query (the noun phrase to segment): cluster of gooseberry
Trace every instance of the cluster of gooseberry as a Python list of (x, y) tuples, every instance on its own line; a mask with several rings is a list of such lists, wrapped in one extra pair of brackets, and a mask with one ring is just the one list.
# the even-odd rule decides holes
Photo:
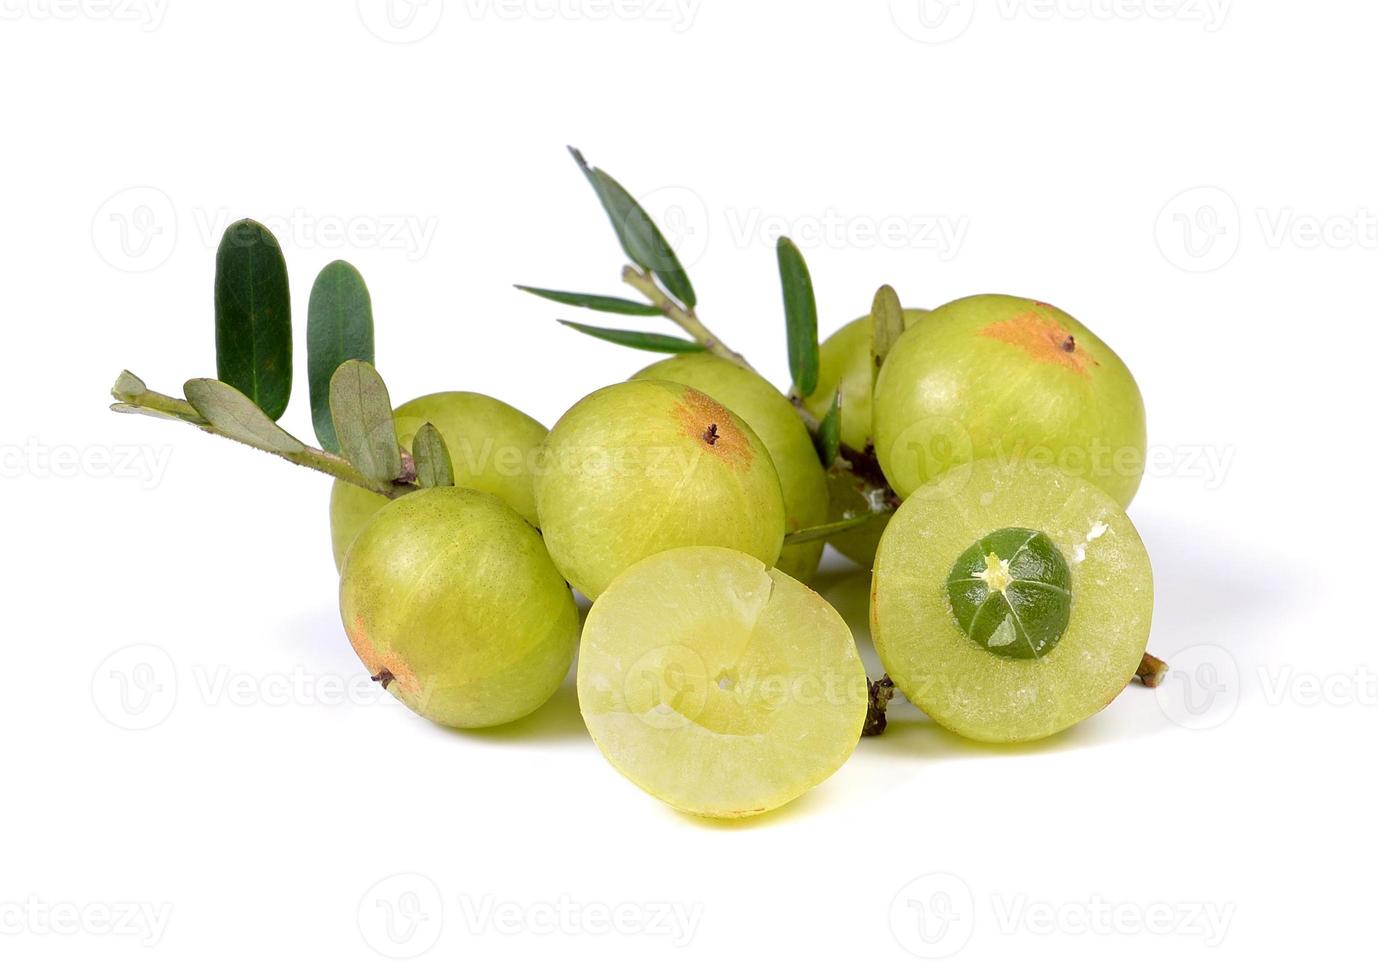
[[(801, 255), (786, 239), (778, 245), (793, 387), (783, 395), (701, 323), (689, 278), (653, 222), (621, 186), (576, 155), (630, 259), (622, 275), (642, 300), (521, 287), (546, 299), (607, 313), (670, 318), (689, 338), (563, 323), (608, 341), (672, 356), (580, 400), (550, 429), (501, 401), (468, 391), (425, 395), (394, 409), (372, 362), (372, 314), (363, 280), (344, 262), (327, 265), (312, 288), (307, 336), (313, 419), (323, 449), (309, 447), (277, 426), (290, 390), (290, 319), (285, 265), (270, 232), (250, 221), (231, 226), (217, 255), (216, 318), (219, 378), (188, 381), (183, 400), (155, 393), (127, 371), (115, 385), (116, 410), (175, 418), (335, 476), (330, 518), (344, 632), (371, 677), (420, 716), (457, 729), (505, 724), (537, 711), (561, 685), (578, 650), (577, 698), (590, 734), (610, 763), (644, 790), (684, 811), (721, 818), (756, 814), (787, 803), (834, 773), (865, 735), (883, 730), (885, 701), (895, 687), (939, 724), (970, 739), (1004, 743), (1048, 737), (1100, 710), (1141, 673), (1152, 610), (1152, 574), (1141, 540), (1124, 512), (1142, 477), (1146, 432), (1140, 391), (1119, 357), (1083, 325), (1048, 304), (996, 294), (966, 298), (929, 310), (904, 310), (890, 287), (879, 290), (872, 311), (819, 344), (812, 289)], [(888, 677), (869, 681), (847, 622), (809, 586), (826, 542), (872, 572), (871, 633)], [(582, 626), (574, 589), (592, 602)]]

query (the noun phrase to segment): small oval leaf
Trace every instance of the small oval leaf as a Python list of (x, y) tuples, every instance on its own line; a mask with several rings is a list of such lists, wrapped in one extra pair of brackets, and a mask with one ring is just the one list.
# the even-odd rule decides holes
[(282, 455), (303, 452), (307, 447), (273, 422), (262, 409), (236, 388), (218, 380), (202, 378), (189, 380), (184, 385), (185, 398), (215, 431), (268, 452)]
[(246, 394), (272, 421), (281, 417), (289, 401), (292, 376), (292, 347), (290, 302), (287, 269), (280, 246), (270, 230), (256, 222), (245, 218), (232, 224), (224, 232), (217, 252), (214, 294), (218, 378)]
[(343, 455), (365, 476), (381, 482), (392, 482), (402, 474), (402, 458), (395, 431), (389, 394), (381, 377), (371, 364), (357, 360), (345, 361), (335, 372), (330, 382), (330, 401), (333, 424)]
[(808, 268), (800, 251), (789, 239), (781, 237), (777, 243), (777, 255), (786, 319), (788, 353), (791, 375), (796, 391), (803, 397), (811, 397), (817, 386), (819, 364), (818, 319), (814, 292)]
[(119, 401), (126, 401), (146, 395), (148, 390), (142, 379), (127, 370), (123, 370), (112, 387), (111, 395)]
[(672, 248), (648, 214), (624, 187), (602, 170), (590, 167), (578, 149), (569, 146), (571, 154), (593, 187), (613, 226), (624, 252), (629, 259), (654, 273), (668, 292), (692, 310), (696, 304), (696, 295), (688, 276)]
[(701, 352), (707, 349), (696, 342), (671, 335), (613, 329), (587, 325), (560, 319), (558, 322), (583, 334), (623, 346), (651, 352), (680, 354)]
[(374, 326), (370, 295), (359, 271), (348, 262), (337, 260), (326, 265), (317, 276), (311, 291), (308, 308), (307, 340), (308, 378), (313, 426), (321, 447), (336, 453), (340, 449), (330, 410), (330, 382), (338, 366), (349, 360), (374, 361)]
[(514, 287), (531, 294), (563, 304), (585, 308), (607, 313), (638, 316), (652, 316), (661, 315), (662, 311), (654, 306), (623, 298), (552, 290), (520, 285)]
[(890, 285), (884, 285), (876, 292), (872, 309), (872, 335), (871, 339), (872, 351), (873, 376), (904, 331), (905, 324), (902, 306), (895, 290)]
[(424, 488), (437, 487), (448, 487), (454, 485), (453, 465), (448, 450), (440, 433), (431, 423), (427, 422), (421, 426), (413, 440), (412, 452), (418, 485)]
[(821, 422), (814, 438), (819, 457), (825, 469), (832, 466), (839, 454), (841, 443), (841, 414), (842, 398), (840, 389), (835, 392), (831, 407)]

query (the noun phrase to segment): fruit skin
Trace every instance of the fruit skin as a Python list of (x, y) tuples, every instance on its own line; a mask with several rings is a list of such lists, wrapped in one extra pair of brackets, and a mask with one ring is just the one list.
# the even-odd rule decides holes
[[(862, 451), (871, 439), (872, 427), (872, 317), (867, 314), (843, 326), (821, 343), (818, 384), (813, 394), (805, 399), (805, 406), (816, 418), (822, 418), (831, 408), (834, 392), (840, 388), (842, 392), (841, 431), (843, 443)], [(918, 309), (905, 309), (903, 313), (906, 333), (925, 319), (929, 311)]]
[[(654, 363), (633, 376), (638, 379), (655, 378), (674, 381), (702, 391), (741, 417), (764, 443), (779, 477), (784, 500), (787, 533), (826, 523), (828, 514), (828, 493), (824, 471), (807, 429), (788, 399), (757, 374), (708, 352), (677, 356)], [(822, 541), (784, 547), (776, 567), (802, 582), (810, 581), (817, 569), (824, 545)]]
[[(842, 390), (842, 437), (844, 444), (863, 451), (872, 439), (872, 317), (868, 314), (845, 325), (823, 341), (820, 347), (819, 382), (814, 394), (805, 400), (805, 406), (817, 417), (822, 418), (830, 408), (834, 391)], [(863, 484), (845, 471), (833, 471), (828, 474), (829, 504), (828, 521), (840, 521), (871, 510), (861, 488)], [(876, 548), (889, 517), (882, 517), (862, 527), (827, 539), (835, 549), (864, 568), (873, 566)], [(922, 309), (904, 309), (905, 332), (920, 325), (929, 312)]]
[[(893, 516), (881, 542), (873, 575), (871, 617), (873, 642), (888, 674), (908, 698), (942, 726), (976, 741), (1017, 742), (1044, 738), (1075, 724), (1106, 706), (1132, 680), (1147, 644), (1153, 608), (1152, 570), (1140, 537), (1118, 502), (1094, 485), (1052, 467), (985, 460), (954, 469), (914, 492)], [(954, 619), (946, 585), (954, 562), (978, 540), (1001, 528), (1028, 528), (1046, 533), (1066, 561), (1071, 573), (1071, 617), (1053, 649), (1035, 659), (1020, 659), (989, 652), (963, 632)]]
[(635, 380), (613, 385), (588, 395), (565, 414), (548, 435), (535, 480), (536, 501), (546, 545), (560, 572), (584, 595), (595, 599), (620, 572), (640, 559), (673, 547), (710, 545), (737, 548), (772, 566), (780, 557), (785, 521), (780, 483), (765, 446), (742, 419), (700, 391), (664, 380)]
[(545, 703), (566, 677), (578, 639), (579, 619), (572, 593), (549, 558), (538, 531), (494, 496), (475, 490), (450, 487), (416, 491), (386, 505), (366, 526), (346, 556), (340, 584), (341, 617), (351, 644), (372, 677), (387, 680), (386, 689), (415, 712), (446, 727), (471, 728), (498, 725), (524, 717)]
[[(499, 400), (473, 392), (443, 392), (423, 396), (403, 404), (394, 411), (394, 422), (400, 444), (409, 450), (415, 434), (426, 421), (437, 427), (451, 456), (456, 485), (494, 494), (534, 525), (537, 521), (531, 474), (547, 430), (541, 423)], [(367, 521), (387, 502), (385, 497), (337, 480), (333, 486), (330, 506), (332, 547), (337, 570), (341, 568), (348, 548)]]
[(581, 641), (578, 674), (579, 706), (592, 737), (610, 763), (645, 791), (684, 812), (716, 818), (746, 817), (784, 805), (827, 778), (843, 764), (858, 744), (867, 709), (866, 675), (848, 625), (826, 601), (798, 581), (740, 552), (717, 548), (684, 548), (658, 553), (628, 568), (592, 605)]
[(924, 482), (957, 465), (977, 459), (1022, 457), (1056, 466), (1096, 483), (1127, 507), (1142, 479), (1146, 442), (1144, 407), (1139, 390), (1127, 367), (1109, 347), (1070, 315), (1046, 304), (1010, 296), (986, 295), (958, 300), (937, 309), (924, 319), (921, 331), (906, 332), (887, 357), (877, 380), (873, 409), (873, 436), (880, 464), (896, 493), (905, 498)]

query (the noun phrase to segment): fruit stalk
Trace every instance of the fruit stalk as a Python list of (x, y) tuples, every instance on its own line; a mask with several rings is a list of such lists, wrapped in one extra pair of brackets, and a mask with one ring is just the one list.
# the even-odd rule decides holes
[(282, 451), (266, 448), (217, 428), (197, 411), (188, 401), (148, 389), (139, 384), (128, 384), (123, 374), (111, 393), (116, 400), (115, 410), (172, 419), (188, 423), (205, 432), (270, 453), (302, 467), (317, 471), (394, 500), (418, 488), (410, 482), (383, 483), (368, 478), (343, 457), (305, 445), (298, 451)]
[[(622, 275), (623, 281), (639, 292), (667, 317), (708, 351), (740, 367), (761, 375), (745, 358), (727, 345), (700, 320), (694, 311), (683, 307), (660, 288), (648, 272), (629, 265), (624, 267)], [(885, 479), (874, 453), (866, 449), (860, 449), (843, 443), (838, 451), (856, 476), (867, 484), (868, 488), (881, 490), (890, 510), (899, 505), (899, 500)], [(802, 399), (795, 395), (789, 399), (810, 433), (816, 435), (821, 421), (805, 408)]]

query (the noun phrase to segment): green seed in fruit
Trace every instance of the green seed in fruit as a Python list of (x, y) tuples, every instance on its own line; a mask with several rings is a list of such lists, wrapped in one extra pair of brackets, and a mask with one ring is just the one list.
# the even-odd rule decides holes
[(620, 572), (644, 557), (673, 548), (703, 544), (735, 548), (773, 566), (781, 551), (785, 520), (780, 483), (765, 446), (741, 418), (699, 390), (664, 380), (633, 380), (601, 389), (579, 401), (550, 431), (536, 475), (535, 491), (542, 532), (555, 563), (575, 588), (595, 599)]
[[(707, 352), (677, 356), (658, 362), (640, 371), (635, 378), (670, 380), (700, 390), (741, 417), (764, 444), (779, 477), (784, 500), (787, 533), (827, 522), (828, 498), (824, 471), (806, 427), (789, 401), (778, 390), (754, 372)], [(824, 543), (820, 541), (784, 547), (776, 567), (802, 582), (810, 580), (817, 569)]]
[[(394, 422), (399, 442), (409, 450), (417, 431), (428, 421), (439, 430), (451, 457), (456, 485), (495, 494), (533, 525), (537, 520), (531, 474), (547, 430), (539, 422), (503, 402), (482, 394), (467, 392), (444, 392), (423, 396), (399, 406), (394, 412)], [(386, 498), (350, 484), (335, 481), (330, 505), (332, 545), (337, 568), (341, 568), (348, 548), (366, 522), (386, 504)]]
[(858, 743), (867, 708), (867, 679), (849, 627), (829, 604), (801, 583), (747, 555), (726, 549), (697, 547), (661, 552), (630, 567), (592, 604), (581, 641), (578, 671), (579, 703), (589, 731), (609, 762), (643, 790), (680, 810), (709, 817), (743, 817), (780, 807), (826, 779), (848, 758)]
[(538, 531), (493, 495), (462, 488), (448, 487), (417, 491), (387, 504), (363, 529), (346, 556), (340, 583), (341, 616), (350, 642), (371, 676), (416, 713), (445, 726), (464, 728), (498, 725), (524, 717), (545, 703), (566, 677), (578, 639), (578, 613), (570, 590), (548, 556)]
[(1117, 501), (1097, 486), (1052, 467), (985, 460), (957, 468), (916, 490), (894, 514), (880, 542), (872, 583), (872, 634), (879, 656), (898, 689), (939, 724), (968, 738), (991, 742), (1018, 742), (1046, 737), (1075, 724), (1106, 706), (1132, 680), (1148, 641), (1153, 601), (1152, 570), (1140, 537)]
[(976, 459), (1025, 459), (1057, 467), (1095, 483), (1127, 507), (1142, 479), (1146, 446), (1145, 410), (1137, 384), (1119, 356), (1084, 326), (1064, 312), (1046, 304), (1010, 296), (986, 295), (959, 300), (932, 311), (920, 330), (905, 333), (888, 356), (877, 380), (873, 409), (873, 437), (879, 461), (891, 485), (901, 497), (953, 467)]

